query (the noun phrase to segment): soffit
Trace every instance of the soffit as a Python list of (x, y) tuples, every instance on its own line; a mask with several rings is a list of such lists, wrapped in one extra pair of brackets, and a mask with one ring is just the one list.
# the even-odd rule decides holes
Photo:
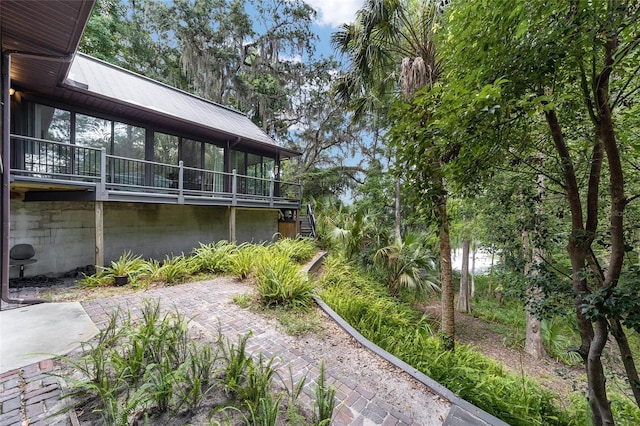
[(66, 75), (72, 57), (76, 50), (94, 4), (95, 0), (53, 0), (39, 1), (17, 0), (1, 0), (0, 5), (0, 29), (3, 53), (18, 52), (11, 57), (11, 78), (14, 86), (22, 87), (45, 94), (52, 95), (59, 89), (58, 85)]

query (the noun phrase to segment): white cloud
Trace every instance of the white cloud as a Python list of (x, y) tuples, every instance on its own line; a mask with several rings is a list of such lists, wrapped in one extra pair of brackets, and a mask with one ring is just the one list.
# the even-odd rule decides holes
[(333, 27), (337, 27), (345, 23), (349, 23), (354, 22), (356, 11), (362, 7), (363, 0), (307, 0), (306, 2), (318, 11), (318, 18), (319, 24)]

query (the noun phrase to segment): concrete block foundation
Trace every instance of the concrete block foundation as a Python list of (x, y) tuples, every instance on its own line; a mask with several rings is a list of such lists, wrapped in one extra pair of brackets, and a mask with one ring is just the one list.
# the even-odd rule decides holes
[[(127, 251), (144, 258), (162, 260), (168, 255), (188, 254), (201, 243), (206, 243), (230, 239), (229, 207), (184, 205), (104, 202), (104, 261), (106, 265)], [(25, 277), (43, 275), (54, 277), (62, 275), (77, 268), (95, 264), (95, 245), (96, 231), (94, 202), (71, 202), (61, 201), (26, 202), (14, 199), (11, 203), (11, 218), (10, 247), (16, 244), (25, 243), (33, 245), (38, 261), (25, 267)], [(278, 230), (279, 211), (275, 209), (236, 209), (236, 241), (241, 242), (258, 242), (271, 241)], [(10, 273), (11, 278), (18, 277), (18, 267), (12, 267)]]

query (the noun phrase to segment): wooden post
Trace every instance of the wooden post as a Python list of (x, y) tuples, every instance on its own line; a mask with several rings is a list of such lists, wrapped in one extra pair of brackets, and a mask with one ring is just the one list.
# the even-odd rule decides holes
[(104, 267), (104, 232), (103, 209), (103, 201), (95, 201), (95, 263), (96, 267)]
[(236, 242), (236, 207), (232, 206), (229, 211), (229, 241), (233, 243), (234, 242)]

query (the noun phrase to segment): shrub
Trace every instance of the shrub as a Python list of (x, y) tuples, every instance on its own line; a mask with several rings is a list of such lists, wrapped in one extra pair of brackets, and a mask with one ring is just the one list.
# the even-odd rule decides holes
[(237, 247), (237, 249), (230, 255), (230, 259), (228, 267), (230, 272), (239, 279), (242, 280), (246, 279), (250, 274), (255, 272), (257, 262), (267, 254), (267, 248), (262, 245), (254, 245), (245, 243)]
[(163, 281), (170, 285), (181, 282), (190, 277), (199, 270), (200, 266), (197, 259), (193, 257), (188, 257), (183, 254), (182, 255), (171, 257), (167, 256), (162, 264), (154, 271), (154, 279)]
[(256, 288), (261, 304), (266, 307), (276, 306), (277, 305), (292, 308), (300, 308), (305, 309), (309, 307), (311, 303), (313, 294), (313, 287), (305, 273), (301, 271), (298, 265), (291, 262), (287, 257), (281, 256), (275, 256), (262, 259), (259, 263), (256, 272), (257, 284)]
[(408, 233), (403, 240), (397, 239), (391, 244), (377, 250), (374, 256), (374, 262), (383, 276), (392, 296), (399, 296), (402, 289), (408, 289), (419, 294), (423, 294), (429, 291), (439, 291), (435, 257), (427, 250), (417, 234)]
[(298, 264), (302, 264), (310, 260), (314, 256), (317, 251), (314, 240), (309, 238), (304, 238), (299, 236), (294, 239), (288, 238), (282, 238), (269, 247), (270, 250), (274, 252), (276, 256), (282, 255), (287, 257)]
[(127, 276), (130, 281), (134, 282), (140, 277), (149, 273), (149, 263), (139, 256), (133, 256), (130, 251), (127, 251), (122, 254), (119, 259), (110, 262), (110, 265), (101, 269), (93, 278), (85, 278), (82, 282), (86, 285), (104, 285), (104, 283), (115, 283), (115, 277), (120, 276)]
[(200, 243), (200, 247), (194, 250), (195, 265), (197, 265), (197, 271), (212, 273), (225, 273), (230, 272), (230, 268), (231, 256), (237, 248), (236, 244), (222, 240), (215, 243), (206, 244)]

